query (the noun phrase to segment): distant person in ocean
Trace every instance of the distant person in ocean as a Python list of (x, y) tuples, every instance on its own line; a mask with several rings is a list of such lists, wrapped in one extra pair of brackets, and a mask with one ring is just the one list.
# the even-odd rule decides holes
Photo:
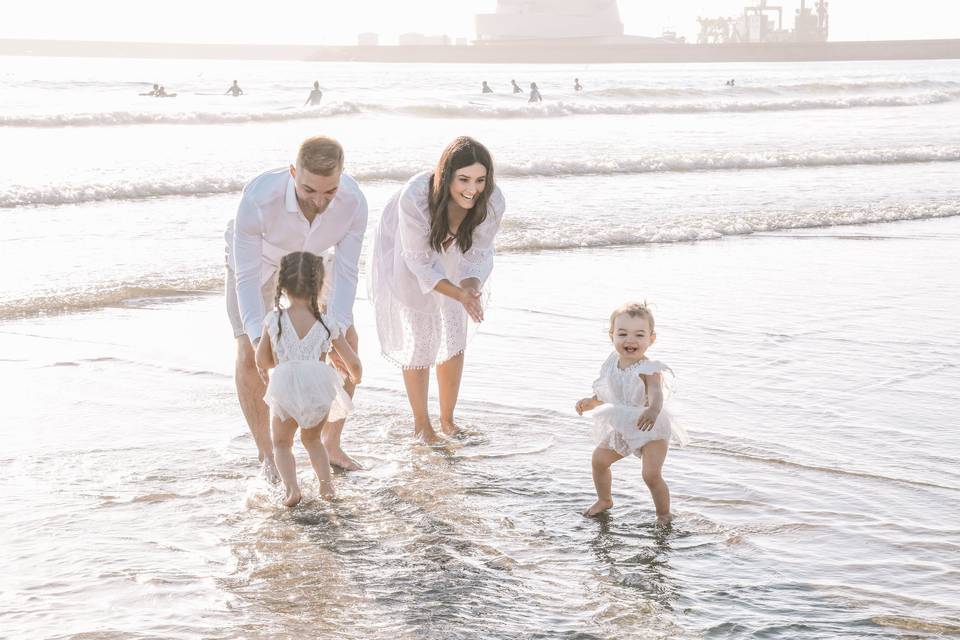
[(491, 93), (493, 93), (493, 91), (489, 86), (487, 82), (488, 81), (482, 81), (482, 93), (486, 94)]
[(319, 82), (315, 81), (313, 84), (313, 88), (303, 106), (315, 106), (320, 104), (322, 99), (322, 92), (319, 87)]
[(583, 88), (578, 78), (575, 78), (574, 85), (574, 89), (576, 92), (580, 92)]
[[(362, 371), (360, 360), (333, 318), (320, 310), (318, 296), (332, 276), (325, 268), (321, 257), (309, 252), (292, 252), (283, 257), (280, 264), (273, 309), (264, 318), (264, 328), (269, 338), (260, 339), (256, 353), (256, 363), (266, 385), (264, 400), (270, 408), (272, 439), (276, 464), (286, 491), (283, 505), (293, 507), (301, 500), (293, 451), (294, 437), (299, 427), (302, 441), (318, 478), (321, 497), (328, 500), (334, 497), (329, 458), (321, 437), (323, 427), (328, 420), (342, 420), (352, 411), (353, 405), (335, 368), (325, 361), (327, 353), (335, 351), (347, 370), (351, 385), (359, 384)], [(283, 296), (287, 301), (286, 309), (279, 304)]]
[(157, 91), (155, 95), (157, 97), (173, 97), (174, 93), (173, 95), (167, 93), (164, 86), (160, 86)]
[(536, 82), (530, 82), (530, 95), (528, 101), (529, 103), (538, 102), (542, 102), (543, 99), (541, 95), (537, 86)]
[(235, 97), (237, 97), (244, 94), (243, 90), (238, 86), (238, 81), (234, 79), (232, 86), (228, 88), (224, 95), (231, 94)]
[(512, 79), (511, 81), (513, 94), (523, 94), (524, 92), (520, 86), (518, 85), (516, 81)]
[(369, 262), (368, 291), (372, 302), (381, 351), (385, 358), (402, 369), (402, 377), (413, 416), (414, 437), (431, 444), (439, 439), (427, 409), (430, 369), (435, 366), (439, 392), (440, 428), (445, 435), (455, 435), (460, 431), (454, 417), (464, 365), (464, 354), (471, 331), (468, 324), (484, 321), (484, 286), (494, 267), (494, 244), (506, 208), (504, 196), (495, 183), (491, 156), (484, 146), (470, 137), (458, 137), (445, 148), (436, 167), (413, 176), (387, 203), (374, 234), (374, 246)]
[(668, 524), (671, 518), (669, 489), (661, 474), (671, 438), (682, 446), (688, 442), (687, 432), (666, 407), (664, 375), (673, 372), (664, 363), (646, 358), (646, 353), (656, 340), (654, 317), (646, 304), (628, 303), (615, 310), (610, 318), (609, 334), (614, 350), (601, 367), (599, 377), (593, 384), (593, 395), (578, 401), (574, 408), (579, 415), (594, 410), (593, 438), (596, 445), (592, 458), (592, 469), (597, 498), (596, 502), (583, 512), (587, 516), (595, 516), (611, 508), (613, 504), (610, 465), (630, 455), (642, 459), (642, 476), (654, 501), (658, 523)]
[(149, 96), (153, 97), (157, 96), (159, 89), (159, 85), (155, 83), (153, 86), (152, 90), (147, 92), (141, 93), (138, 95), (145, 96)]
[(735, 86), (735, 79), (729, 79), (725, 84), (726, 86), (730, 86), (731, 87)]
[[(296, 251), (307, 251), (319, 255), (334, 250), (335, 258), (330, 278), (332, 286), (329, 296), (321, 295), (319, 306), (342, 333), (353, 350), (357, 351), (358, 339), (354, 326), (353, 311), (358, 279), (358, 267), (367, 220), (367, 203), (356, 181), (343, 173), (344, 159), (343, 149), (337, 141), (325, 136), (316, 136), (303, 141), (294, 165), (269, 171), (255, 178), (245, 186), (235, 218), (228, 223), (226, 231), (226, 272), (225, 289), (227, 313), (236, 343), (236, 387), (241, 409), (258, 449), (264, 476), (271, 480), (277, 479), (267, 406), (263, 401), (265, 388), (255, 362), (255, 350), (264, 335), (264, 318), (275, 305), (276, 280), (283, 256)], [(320, 437), (332, 465), (345, 469), (359, 469), (360, 465), (342, 450), (340, 441), (344, 420), (324, 423)], [(345, 391), (352, 396), (355, 387), (347, 381)], [(343, 371), (342, 362), (332, 357), (334, 364)]]

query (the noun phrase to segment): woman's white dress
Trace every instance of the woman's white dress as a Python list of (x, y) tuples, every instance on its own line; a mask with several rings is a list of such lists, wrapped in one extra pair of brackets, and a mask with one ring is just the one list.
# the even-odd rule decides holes
[(321, 314), (323, 321), (333, 335), (329, 335), (320, 322), (316, 322), (302, 339), (298, 336), (288, 313), (280, 312), (279, 317), (283, 327), (282, 332), (278, 331), (278, 314), (275, 308), (264, 319), (265, 331), (269, 337), (277, 365), (271, 372), (264, 399), (272, 414), (283, 420), (294, 418), (302, 429), (313, 427), (325, 420), (336, 421), (345, 417), (353, 409), (352, 400), (343, 387), (343, 379), (335, 368), (319, 359), (322, 354), (330, 350), (332, 340), (339, 335), (340, 329), (329, 316)]
[(689, 439), (686, 431), (670, 411), (667, 385), (661, 384), (664, 396), (663, 406), (652, 429), (642, 432), (636, 424), (648, 405), (645, 382), (641, 376), (657, 373), (672, 372), (667, 365), (658, 361), (642, 360), (624, 369), (619, 368), (619, 356), (615, 351), (602, 365), (600, 375), (593, 385), (595, 396), (604, 403), (593, 411), (593, 438), (597, 446), (615, 451), (623, 456), (640, 455), (640, 449), (649, 442), (656, 440), (672, 440), (681, 446), (687, 444)]
[(474, 229), (472, 247), (464, 254), (455, 241), (445, 250), (437, 253), (429, 244), (430, 222), (428, 196), (433, 173), (428, 171), (415, 176), (386, 204), (375, 234), (368, 284), (368, 294), (374, 306), (377, 329), (383, 356), (403, 368), (422, 368), (441, 363), (462, 352), (468, 340), (468, 317), (461, 303), (432, 290), (440, 280), (446, 279), (458, 286), (465, 278), (477, 278), (484, 286), (493, 270), (494, 240), (500, 228), (506, 202), (498, 187), (488, 201), (486, 219)]

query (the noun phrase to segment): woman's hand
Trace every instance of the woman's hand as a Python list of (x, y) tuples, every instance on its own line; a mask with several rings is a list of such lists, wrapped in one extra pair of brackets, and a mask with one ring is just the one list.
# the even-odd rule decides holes
[(481, 302), (481, 292), (472, 286), (468, 286), (461, 289), (459, 300), (472, 320), (478, 323), (483, 322), (483, 310)]
[(590, 397), (588, 398), (583, 398), (576, 403), (575, 409), (579, 415), (583, 415), (584, 412), (592, 410), (603, 403), (595, 397)]
[(659, 410), (654, 408), (648, 407), (638, 419), (637, 426), (641, 431), (648, 431), (652, 429), (659, 415)]

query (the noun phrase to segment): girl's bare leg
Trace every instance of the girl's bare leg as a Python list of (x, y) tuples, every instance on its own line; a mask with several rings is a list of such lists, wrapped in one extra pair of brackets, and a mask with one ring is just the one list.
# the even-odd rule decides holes
[(436, 372), (439, 392), (440, 414), (441, 429), (445, 434), (452, 435), (460, 431), (454, 421), (454, 412), (457, 404), (464, 363), (464, 354), (460, 353), (437, 366)]
[(272, 437), (275, 462), (286, 491), (286, 495), (283, 504), (289, 507), (295, 506), (301, 500), (301, 495), (297, 480), (296, 465), (292, 449), (294, 436), (298, 425), (294, 419), (282, 421), (276, 417), (272, 418)]
[(330, 500), (335, 496), (330, 467), (330, 461), (325, 447), (322, 441), (322, 432), (323, 422), (313, 427), (301, 429), (301, 440), (308, 453), (313, 467), (319, 480), (320, 494), (323, 499)]
[(668, 442), (664, 440), (656, 440), (648, 443), (641, 449), (643, 479), (651, 493), (656, 510), (658, 523), (667, 524), (673, 519), (670, 511), (670, 495), (668, 486), (662, 476), (662, 467), (668, 451)]
[(420, 369), (403, 369), (403, 376), (408, 398), (414, 417), (414, 432), (416, 437), (428, 443), (434, 443), (439, 439), (431, 424), (427, 406), (429, 379), (429, 368)]
[(613, 504), (611, 489), (612, 480), (611, 465), (615, 462), (620, 460), (624, 457), (614, 450), (598, 447), (593, 451), (592, 462), (592, 473), (598, 500), (582, 513), (586, 516), (595, 516), (611, 508)]

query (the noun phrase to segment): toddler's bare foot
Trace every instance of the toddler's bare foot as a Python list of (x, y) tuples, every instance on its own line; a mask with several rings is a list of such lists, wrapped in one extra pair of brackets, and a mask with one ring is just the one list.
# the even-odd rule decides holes
[(284, 506), (291, 507), (296, 506), (301, 500), (301, 494), (299, 488), (294, 488), (286, 491), (286, 496), (283, 502)]
[(329, 463), (338, 468), (349, 471), (354, 471), (363, 469), (362, 465), (351, 457), (338, 447), (334, 448), (327, 446), (326, 448), (328, 455)]
[(592, 517), (598, 515), (610, 509), (614, 504), (612, 500), (606, 500), (598, 499), (596, 502), (583, 512), (583, 516)]
[(334, 486), (332, 480), (319, 480), (319, 490), (321, 498), (325, 500), (330, 501), (335, 498), (335, 491)]
[(261, 476), (271, 484), (278, 484), (281, 479), (273, 459), (267, 459), (262, 461), (260, 472)]
[(454, 422), (450, 421), (445, 421), (441, 420), (441, 429), (443, 433), (449, 436), (453, 436), (459, 434), (461, 430)]
[(667, 525), (671, 524), (672, 520), (672, 513), (665, 514), (657, 514), (657, 525)]

